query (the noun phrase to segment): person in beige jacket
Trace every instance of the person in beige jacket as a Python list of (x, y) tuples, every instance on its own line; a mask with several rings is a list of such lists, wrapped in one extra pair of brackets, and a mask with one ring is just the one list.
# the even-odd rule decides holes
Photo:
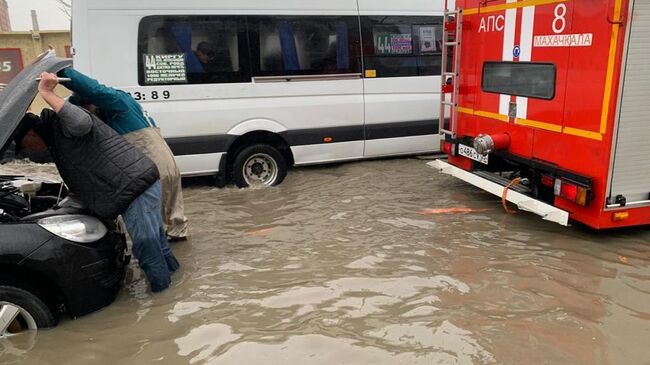
[(97, 81), (71, 68), (67, 68), (59, 72), (59, 76), (71, 79), (64, 85), (74, 93), (68, 100), (72, 103), (83, 107), (96, 114), (113, 129), (138, 148), (155, 163), (159, 171), (162, 185), (162, 212), (165, 229), (170, 240), (186, 240), (189, 234), (188, 219), (185, 217), (180, 172), (177, 166), (172, 152), (162, 136), (154, 121), (136, 100), (124, 91), (109, 87), (101, 84)]

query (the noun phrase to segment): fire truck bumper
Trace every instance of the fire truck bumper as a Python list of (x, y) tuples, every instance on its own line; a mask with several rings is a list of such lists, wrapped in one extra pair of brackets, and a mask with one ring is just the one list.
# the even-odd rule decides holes
[[(541, 217), (545, 220), (557, 223), (564, 226), (568, 226), (569, 213), (543, 202), (523, 194), (509, 190), (506, 197), (508, 201), (514, 204), (521, 210), (533, 213)], [(428, 163), (429, 166), (443, 173), (453, 176), (495, 195), (501, 197), (505, 187), (501, 185), (459, 168), (441, 160), (435, 160)]]

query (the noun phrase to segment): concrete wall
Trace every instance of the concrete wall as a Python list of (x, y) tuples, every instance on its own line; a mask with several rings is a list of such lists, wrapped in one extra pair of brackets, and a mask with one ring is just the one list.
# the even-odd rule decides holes
[[(70, 57), (71, 37), (69, 31), (41, 31), (36, 33), (28, 32), (0, 32), (0, 49), (19, 49), (22, 57), (22, 62), (25, 67), (33, 62), (38, 55), (47, 50), (49, 44), (54, 46), (56, 53), (59, 57)], [(44, 101), (38, 96), (32, 106), (32, 112), (40, 112), (46, 105)], [(71, 93), (63, 87), (59, 86), (57, 89), (57, 94), (63, 97), (67, 96)]]

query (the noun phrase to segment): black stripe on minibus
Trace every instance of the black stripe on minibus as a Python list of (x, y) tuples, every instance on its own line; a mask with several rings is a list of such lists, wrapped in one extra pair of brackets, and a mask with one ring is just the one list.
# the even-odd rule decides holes
[(192, 137), (185, 137), (167, 138), (166, 141), (175, 156), (202, 154), (217, 153), (226, 152), (232, 143), (238, 136), (223, 134), (225, 135), (198, 136)]
[[(296, 146), (359, 141), (364, 141), (364, 132), (367, 140), (384, 139), (437, 134), (439, 120), (422, 120), (420, 121), (400, 122), (337, 127), (291, 130), (279, 133), (290, 146)], [(227, 152), (230, 146), (238, 136), (232, 135), (213, 135), (209, 136), (181, 137), (165, 139), (175, 156)]]
[(364, 138), (364, 125), (357, 125), (355, 126), (334, 127), (326, 128), (320, 128), (296, 130), (291, 130), (279, 133), (290, 146), (309, 145), (317, 144), (358, 141), (362, 141)]
[(368, 140), (392, 138), (438, 134), (439, 122), (436, 118), (436, 120), (427, 120), (403, 122), (376, 124), (370, 124), (366, 125), (366, 139)]
[(360, 141), (364, 139), (364, 128), (365, 130), (365, 140), (407, 137), (434, 134), (438, 134), (438, 120), (422, 120), (420, 121), (399, 122), (353, 126), (326, 128), (311, 129), (287, 131), (280, 134), (287, 140), (287, 143), (291, 146), (356, 141)]

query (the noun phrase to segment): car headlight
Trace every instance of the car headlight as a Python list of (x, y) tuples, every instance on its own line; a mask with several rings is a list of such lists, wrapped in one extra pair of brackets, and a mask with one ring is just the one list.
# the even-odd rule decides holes
[(87, 243), (97, 241), (106, 235), (107, 229), (101, 221), (93, 217), (82, 215), (64, 215), (45, 218), (38, 221), (38, 225), (55, 235), (74, 242), (83, 243)]

